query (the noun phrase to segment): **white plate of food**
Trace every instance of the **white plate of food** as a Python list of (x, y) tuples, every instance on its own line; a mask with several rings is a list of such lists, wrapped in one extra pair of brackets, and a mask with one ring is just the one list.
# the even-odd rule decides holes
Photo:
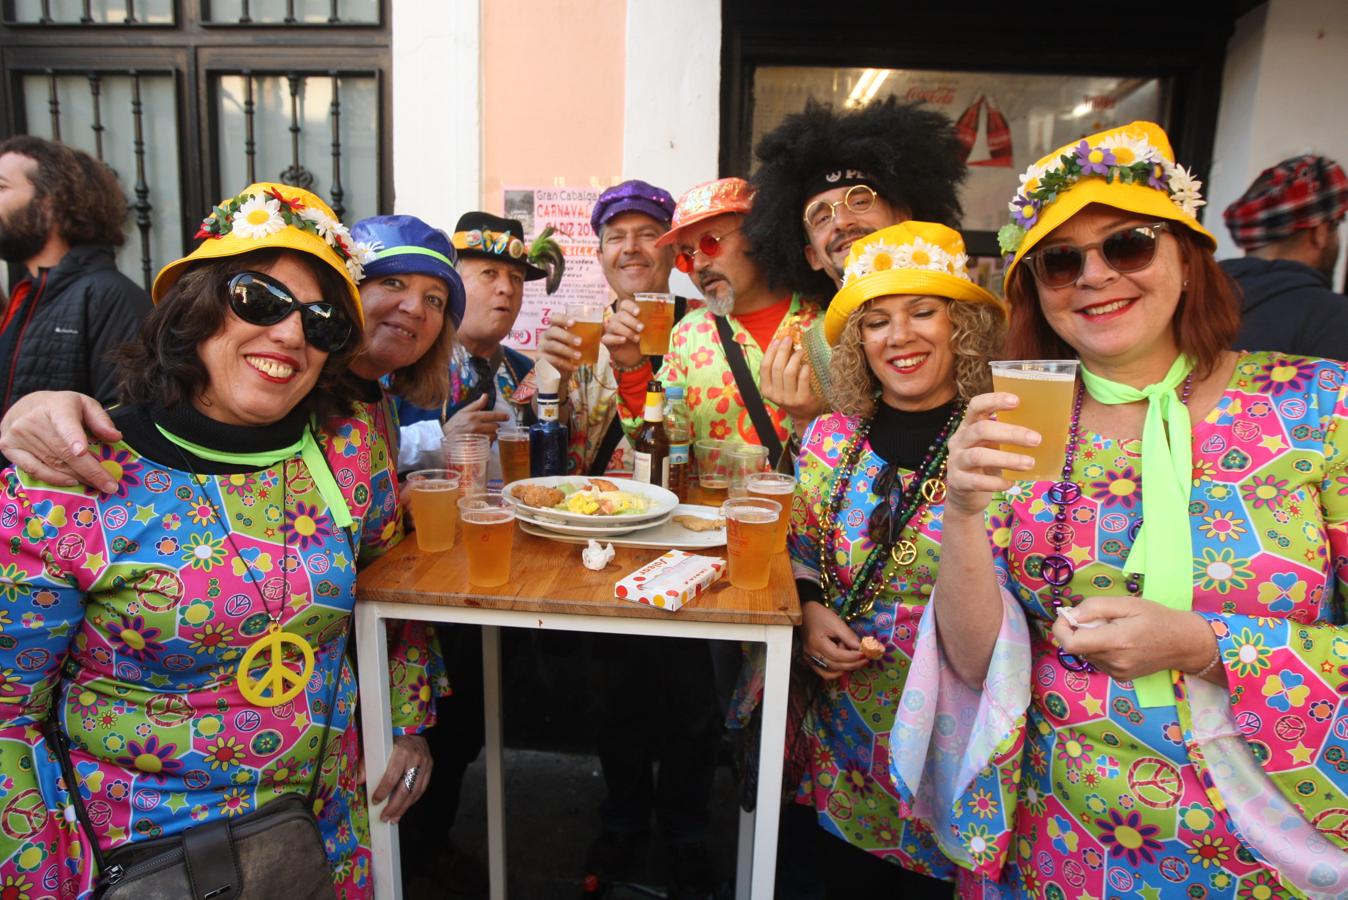
[(679, 504), (676, 495), (664, 488), (628, 479), (610, 479), (581, 476), (549, 476), (518, 480), (508, 485), (503, 493), (518, 509), (537, 521), (542, 517), (550, 522), (591, 527), (634, 526), (649, 525), (670, 513)]
[(667, 513), (659, 518), (634, 522), (624, 518), (612, 517), (613, 521), (600, 523), (596, 522), (585, 525), (577, 525), (556, 519), (548, 514), (536, 514), (517, 506), (516, 511), (517, 518), (523, 523), (560, 534), (597, 538), (617, 536), (660, 525), (668, 521), (671, 513)]
[[(616, 546), (655, 549), (700, 550), (724, 546), (727, 539), (723, 521), (714, 507), (680, 503), (671, 513), (669, 519), (653, 526), (643, 526), (633, 531), (607, 538), (593, 538), (604, 543), (612, 543)], [(525, 533), (567, 543), (585, 544), (591, 536), (558, 533), (521, 517), (520, 526)]]

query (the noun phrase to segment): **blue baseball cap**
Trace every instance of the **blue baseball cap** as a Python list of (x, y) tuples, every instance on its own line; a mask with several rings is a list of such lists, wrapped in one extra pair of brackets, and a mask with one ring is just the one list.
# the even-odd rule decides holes
[(446, 233), (409, 214), (370, 217), (359, 221), (350, 230), (354, 239), (375, 247), (373, 258), (364, 265), (363, 280), (394, 274), (421, 274), (438, 278), (445, 282), (449, 293), (447, 312), (456, 329), (461, 322), (466, 303), (465, 289), (457, 270), (458, 255)]
[(640, 212), (668, 227), (675, 210), (675, 202), (669, 192), (640, 180), (633, 179), (606, 189), (598, 198), (592, 211), (591, 222), (593, 233), (597, 239), (602, 226), (621, 213), (632, 211)]

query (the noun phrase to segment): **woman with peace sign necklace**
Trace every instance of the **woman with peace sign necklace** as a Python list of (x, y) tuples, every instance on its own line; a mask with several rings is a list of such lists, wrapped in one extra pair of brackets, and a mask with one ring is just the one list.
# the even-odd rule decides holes
[[(122, 358), (124, 404), (112, 416), (124, 439), (90, 446), (116, 485), (112, 492), (52, 485), (9, 469), (0, 499), (0, 669), (0, 762), (5, 792), (34, 813), (25, 827), (0, 829), (0, 886), (78, 897), (92, 890), (98, 864), (112, 851), (251, 813), (285, 793), (312, 794), (332, 886), (340, 897), (371, 897), (365, 799), (358, 778), (359, 748), (353, 714), (357, 688), (344, 649), (354, 598), (356, 555), (382, 530), (370, 513), (369, 474), (345, 447), (370, 443), (369, 421), (340, 418), (351, 411), (338, 388), (361, 344), (361, 308), (355, 285), (365, 254), (322, 202), (308, 191), (261, 183), (218, 205), (202, 225), (200, 247), (162, 269), (153, 288), (156, 308)], [(65, 743), (82, 804), (81, 827), (66, 823), (70, 784), (50, 751)], [(320, 442), (314, 422), (323, 422), (333, 436)]]
[(802, 602), (801, 656), (812, 671), (796, 699), (806, 706), (799, 737), (791, 736), (804, 776), (796, 798), (817, 815), (814, 843), (829, 897), (928, 895), (927, 891), (949, 891), (954, 870), (924, 828), (901, 812), (888, 780), (886, 743), (914, 638), (940, 558), (945, 441), (959, 423), (967, 398), (987, 389), (989, 360), (1002, 339), (1006, 316), (997, 298), (969, 280), (962, 237), (943, 225), (911, 221), (874, 232), (851, 245), (844, 284), (828, 307), (823, 330), (832, 347), (831, 376), (846, 404), (841, 412), (815, 419), (805, 435), (797, 465), (799, 487), (793, 505), (789, 547)]
[(1012, 317), (1008, 349), (1015, 359), (1079, 359), (1066, 437), (1052, 450), (1062, 466), (1052, 479), (1014, 479), (1031, 467), (1020, 447), (1048, 448), (1046, 436), (995, 417), (1019, 403), (1003, 390), (975, 397), (950, 443), (943, 560), (893, 734), (896, 781), (953, 858), (972, 873), (970, 895), (1020, 897), (1282, 898), (1348, 896), (1348, 769), (1344, 763), (1343, 697), (1348, 691), (1348, 640), (1336, 609), (1348, 583), (1348, 397), (1343, 363), (1266, 352), (1231, 352), (1240, 320), (1237, 292), (1212, 259), (1216, 240), (1197, 220), (1201, 185), (1175, 160), (1167, 136), (1155, 123), (1136, 122), (1075, 140), (1031, 166), (1010, 206), (1014, 220), (1000, 231)]

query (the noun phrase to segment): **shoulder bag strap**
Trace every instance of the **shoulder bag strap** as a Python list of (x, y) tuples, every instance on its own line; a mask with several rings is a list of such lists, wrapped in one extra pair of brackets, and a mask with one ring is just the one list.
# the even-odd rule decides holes
[(769, 467), (775, 469), (783, 454), (783, 446), (760, 394), (757, 384), (749, 371), (742, 349), (734, 339), (733, 330), (727, 318), (722, 316), (713, 316), (724, 355), (730, 368), (742, 399), (762, 445), (769, 449)]

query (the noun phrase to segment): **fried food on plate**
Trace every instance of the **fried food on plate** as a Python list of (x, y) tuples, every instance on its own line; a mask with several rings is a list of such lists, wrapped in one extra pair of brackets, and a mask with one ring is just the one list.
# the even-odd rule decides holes
[(512, 495), (519, 501), (527, 506), (545, 509), (553, 508), (565, 500), (567, 496), (561, 491), (556, 488), (533, 484), (517, 484), (512, 489)]
[(620, 491), (618, 485), (606, 479), (592, 478), (589, 481), (589, 485), (596, 490), (604, 492), (615, 492)]
[(700, 516), (688, 514), (683, 514), (672, 517), (674, 521), (686, 529), (695, 532), (703, 532), (721, 529), (725, 527), (725, 520), (721, 518), (705, 518)]

